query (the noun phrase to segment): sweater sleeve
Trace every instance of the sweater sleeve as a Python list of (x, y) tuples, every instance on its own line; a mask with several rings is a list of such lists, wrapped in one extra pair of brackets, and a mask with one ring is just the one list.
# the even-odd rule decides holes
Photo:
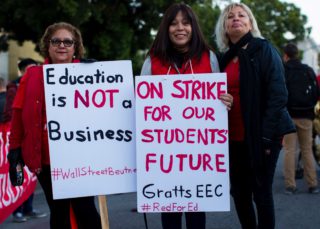
[(144, 62), (144, 63), (141, 70), (141, 75), (152, 75), (151, 68), (151, 59), (149, 55)]
[(11, 132), (9, 136), (9, 145), (10, 149), (15, 149), (21, 147), (23, 137), (24, 133), (23, 127), (22, 116), (22, 109), (13, 109), (12, 114), (11, 130), (9, 131)]
[(24, 101), (24, 97), (26, 89), (26, 86), (27, 80), (29, 76), (27, 73), (28, 73), (28, 69), (27, 72), (22, 78), (21, 78), (19, 86), (14, 100), (13, 103), (12, 107), (13, 109), (16, 108), (22, 109)]
[(219, 73), (220, 71), (219, 64), (216, 56), (210, 49), (210, 62), (211, 68), (213, 73)]

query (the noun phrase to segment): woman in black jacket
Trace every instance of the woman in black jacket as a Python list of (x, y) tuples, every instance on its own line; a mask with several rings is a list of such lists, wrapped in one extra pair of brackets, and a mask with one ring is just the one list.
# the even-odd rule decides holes
[[(294, 127), (286, 108), (287, 98), (287, 91), (285, 86), (283, 65), (280, 56), (270, 43), (262, 38), (255, 19), (251, 11), (244, 3), (231, 3), (221, 12), (216, 28), (216, 36), (218, 47), (224, 54), (220, 62), (220, 69), (227, 73), (228, 85), (228, 91), (234, 98), (233, 106), (229, 114), (230, 165), (230, 173), (231, 191), (242, 228), (251, 229), (262, 228), (271, 229), (275, 227), (274, 207), (272, 189), (273, 178), (283, 135), (295, 131)], [(254, 200), (258, 217), (256, 218), (253, 201)]]

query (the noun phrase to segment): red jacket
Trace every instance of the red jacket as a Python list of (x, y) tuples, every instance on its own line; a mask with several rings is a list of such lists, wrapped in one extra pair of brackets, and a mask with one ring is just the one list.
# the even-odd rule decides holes
[[(30, 170), (34, 172), (39, 171), (42, 167), (42, 165), (49, 165), (50, 163), (48, 141), (48, 135), (46, 125), (46, 111), (43, 76), (43, 70), (42, 66), (35, 66), (28, 68), (25, 74), (22, 78), (13, 104), (13, 114), (11, 128), (11, 133), (9, 137), (10, 145), (10, 149), (22, 148), (22, 152), (23, 160)], [(73, 62), (79, 62), (77, 59)], [(46, 60), (45, 64), (49, 62)]]

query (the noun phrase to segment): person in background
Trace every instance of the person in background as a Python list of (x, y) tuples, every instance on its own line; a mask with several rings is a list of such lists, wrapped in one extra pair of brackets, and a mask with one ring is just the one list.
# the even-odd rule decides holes
[[(16, 94), (19, 83), (22, 76), (25, 72), (27, 68), (33, 66), (37, 65), (36, 61), (30, 58), (26, 58), (21, 60), (18, 64), (18, 68), (21, 74), (18, 78), (14, 80), (7, 85), (7, 90), (4, 109), (3, 112), (3, 122), (7, 122), (11, 121), (12, 115), (12, 106), (14, 98)], [(38, 210), (33, 208), (33, 202), (34, 194), (31, 194), (27, 200), (16, 209), (13, 213), (13, 222), (15, 222), (20, 223), (25, 222), (30, 218), (41, 218), (47, 216), (47, 214)]]
[(0, 123), (3, 123), (3, 113), (5, 105), (6, 95), (6, 86), (5, 79), (2, 77), (0, 77)]
[(20, 72), (20, 76), (14, 80), (8, 83), (7, 87), (6, 100), (5, 104), (3, 118), (5, 123), (6, 122), (11, 121), (12, 117), (12, 107), (13, 101), (17, 92), (18, 87), (21, 79), (27, 68), (33, 66), (37, 65), (38, 63), (34, 60), (30, 58), (24, 58), (26, 59), (22, 59), (18, 64), (18, 68)]
[(240, 223), (243, 229), (275, 229), (275, 215), (272, 188), (274, 174), (283, 136), (296, 130), (286, 108), (287, 98), (287, 92), (284, 79), (284, 71), (281, 58), (273, 46), (266, 40), (262, 38), (255, 18), (249, 7), (242, 3), (231, 3), (222, 10), (216, 26), (216, 38), (219, 49), (224, 53), (220, 62), (220, 70), (227, 73), (228, 91), (234, 98), (234, 102), (232, 108), (229, 112), (229, 158), (231, 191)]
[(315, 119), (313, 120), (314, 138), (314, 146), (313, 144), (314, 155), (317, 165), (320, 166), (320, 102), (318, 101), (315, 107)]
[(315, 117), (315, 113), (314, 109), (319, 97), (319, 90), (315, 73), (312, 68), (302, 63), (298, 58), (298, 49), (295, 44), (289, 43), (284, 48), (284, 53), (283, 57), (285, 69), (286, 81), (289, 97), (287, 106), (289, 113), (292, 118), (297, 130), (297, 133), (292, 133), (285, 136), (283, 141), (284, 147), (284, 165), (285, 193), (290, 195), (297, 192), (295, 177), (295, 167), (296, 143), (299, 142), (299, 146), (301, 150), (301, 158), (303, 163), (304, 177), (306, 180), (309, 188), (308, 191), (312, 194), (318, 194), (319, 192), (317, 177), (313, 155), (312, 149), (313, 143), (313, 121)]
[(6, 86), (5, 79), (2, 77), (0, 77), (0, 123), (4, 122), (3, 121), (3, 112), (5, 104), (6, 96)]
[[(171, 5), (166, 11), (162, 20), (155, 39), (150, 49), (141, 71), (141, 75), (156, 75), (177, 74), (208, 73), (219, 72), (218, 62), (215, 54), (209, 48), (204, 38), (196, 16), (192, 9), (186, 4), (181, 3)], [(204, 229), (206, 221), (204, 212), (185, 212), (187, 229)], [(182, 213), (162, 213), (161, 217), (163, 229), (178, 229), (182, 227)], [(220, 99), (230, 110), (232, 104), (232, 96), (228, 94), (223, 94)]]
[[(44, 191), (50, 211), (50, 227), (53, 229), (67, 229), (71, 228), (70, 213), (70, 207), (73, 210), (78, 228), (91, 228), (96, 229), (101, 228), (101, 223), (99, 215), (95, 207), (94, 197), (72, 198), (53, 200), (48, 140), (48, 136), (46, 124), (46, 109), (44, 96), (43, 71), (42, 66), (34, 66), (28, 68), (21, 80), (13, 105), (11, 131), (9, 139), (10, 145), (10, 150), (8, 155), (9, 163), (16, 163), (11, 158), (18, 158), (20, 164), (24, 163), (28, 166), (29, 170), (35, 173)], [(84, 54), (81, 32), (70, 23), (60, 22), (49, 25), (41, 39), (41, 51), (45, 59), (44, 64), (75, 63), (79, 63)]]

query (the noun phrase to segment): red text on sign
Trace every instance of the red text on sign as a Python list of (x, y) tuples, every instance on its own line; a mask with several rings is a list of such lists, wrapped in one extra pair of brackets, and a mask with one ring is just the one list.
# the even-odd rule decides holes
[(140, 82), (137, 87), (137, 95), (142, 99), (151, 98), (155, 98), (157, 95), (157, 97), (162, 99), (163, 97), (163, 88), (161, 82), (158, 83), (158, 85), (155, 85), (155, 83), (151, 83), (144, 81), (142, 82)]
[(85, 107), (89, 107), (91, 102), (95, 107), (100, 108), (106, 106), (112, 108), (114, 107), (114, 97), (116, 93), (120, 93), (118, 89), (114, 89), (106, 90), (99, 89), (95, 91), (90, 95), (90, 90), (85, 90), (84, 97), (82, 94), (79, 90), (75, 90), (74, 97), (74, 107), (78, 109), (79, 103), (82, 103)]
[(161, 172), (166, 173), (170, 173), (176, 167), (178, 171), (182, 172), (187, 169), (194, 170), (211, 171), (222, 172), (226, 172), (226, 168), (224, 167), (225, 163), (223, 160), (226, 155), (218, 154), (212, 155), (208, 153), (198, 154), (183, 153), (175, 154), (167, 154), (159, 153), (161, 154), (151, 153), (147, 153), (145, 163), (147, 173), (153, 165), (156, 169), (160, 169)]
[(184, 81), (180, 80), (177, 80), (173, 82), (173, 87), (178, 91), (170, 94), (175, 98), (187, 99), (196, 100), (194, 99), (200, 100), (200, 99), (204, 100), (208, 100), (213, 99), (213, 100), (218, 99), (221, 95), (226, 93), (226, 83), (224, 82), (202, 82), (198, 80), (192, 81), (194, 80), (188, 80)]
[(165, 144), (180, 143), (199, 144), (203, 144), (205, 145), (219, 143), (217, 144), (222, 144), (226, 142), (228, 134), (228, 130), (222, 129), (209, 129), (207, 128), (203, 129), (199, 129), (189, 128), (184, 130), (177, 128), (174, 129), (145, 129), (141, 131), (142, 137), (141, 141), (147, 143), (155, 142)]
[(170, 115), (169, 116), (170, 108), (171, 107), (164, 105), (160, 107), (158, 107), (148, 106), (144, 107), (144, 120), (146, 121), (148, 120), (148, 116), (150, 115), (152, 120), (155, 121), (165, 121), (166, 119), (166, 118), (170, 120), (172, 119)]
[(209, 119), (213, 121), (215, 121), (214, 114), (214, 109), (211, 107), (205, 107), (207, 108), (201, 107), (203, 108), (197, 107), (187, 107), (183, 110), (182, 114), (183, 118), (188, 119), (194, 118), (199, 119), (203, 119), (207, 120)]

